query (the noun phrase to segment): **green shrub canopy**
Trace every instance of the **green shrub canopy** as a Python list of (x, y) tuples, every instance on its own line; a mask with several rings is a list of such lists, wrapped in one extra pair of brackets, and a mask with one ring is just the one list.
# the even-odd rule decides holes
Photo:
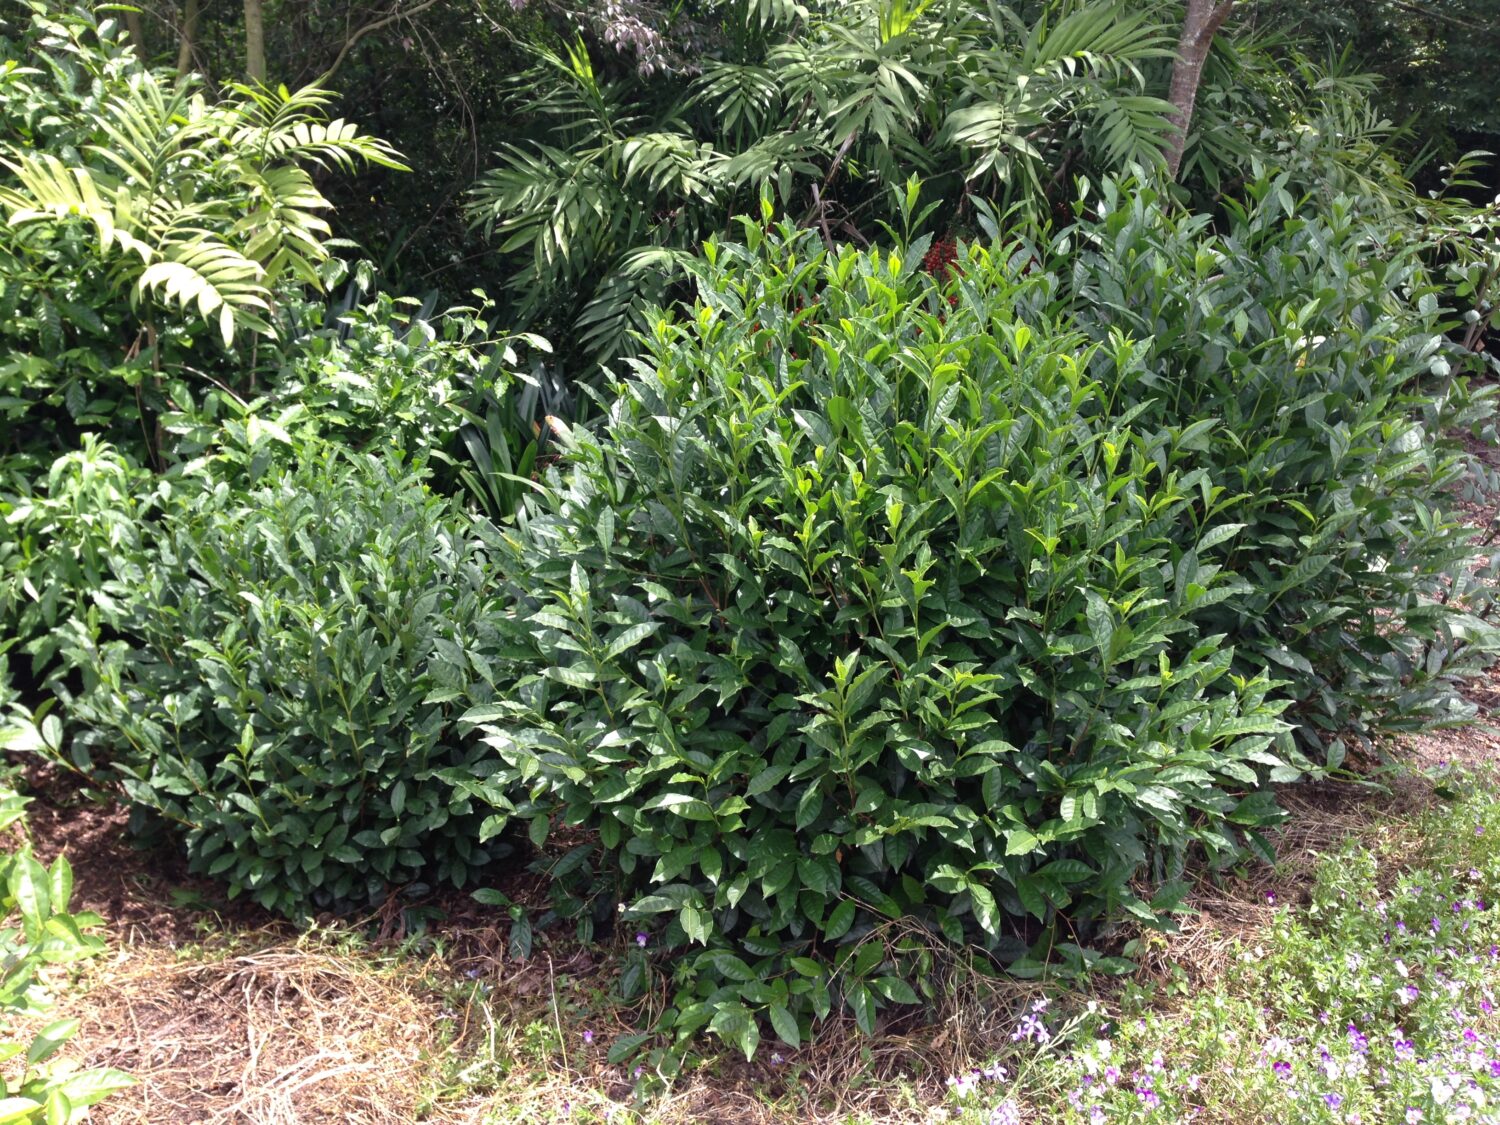
[(195, 497), (185, 485), (147, 550), (117, 557), (118, 581), (109, 588), (110, 626), (128, 639), (102, 641), (79, 630), (69, 656), (84, 669), (87, 686), (71, 713), (85, 729), (73, 746), (79, 763), (115, 773), (130, 798), (182, 828), (193, 869), (217, 876), (266, 906), (292, 915), (383, 900), (392, 886), (431, 876), (462, 884), (490, 861), (493, 849), (481, 842), (484, 806), (476, 807), (466, 787), (483, 771), (484, 746), (455, 730), (457, 714), (487, 695), (484, 666), (470, 654), (493, 635), (487, 621), (496, 614), (482, 549), (450, 502), (429, 492), (416, 466), (314, 444), (290, 461), (272, 461), (260, 481), (210, 484)]
[(1340, 763), (1318, 728), (1365, 729), (1394, 702), (1409, 722), (1452, 718), (1451, 677), (1480, 656), (1478, 623), (1448, 590), (1469, 554), (1468, 535), (1443, 508), (1464, 462), (1444, 433), (1489, 411), (1444, 360), (1443, 321), (1418, 266), (1398, 252), (1376, 258), (1353, 215), (1299, 216), (1280, 184), (1260, 183), (1256, 203), (1211, 236), (1202, 217), (1176, 218), (1141, 184), (1087, 202), (1096, 215), (1055, 236), (932, 255), (926, 239), (900, 249), (825, 248), (815, 234), (745, 222), (744, 245), (709, 245), (692, 311), (660, 319), (598, 432), (571, 430), (566, 458), (507, 545), (515, 609), (505, 619), (499, 701), (471, 713), (503, 761), (490, 792), (542, 834), (552, 820), (594, 828), (631, 917), (708, 951), (679, 963), (678, 1031), (709, 1026), (753, 1051), (757, 1010), (789, 1041), (842, 997), (865, 1027), (879, 1006), (931, 988), (928, 931), (987, 946), (1024, 971), (1057, 942), (1054, 918), (1156, 918), (1175, 904), (1186, 850), (1197, 845), (1219, 864), (1268, 847), (1259, 831), (1279, 816), (1267, 784)]

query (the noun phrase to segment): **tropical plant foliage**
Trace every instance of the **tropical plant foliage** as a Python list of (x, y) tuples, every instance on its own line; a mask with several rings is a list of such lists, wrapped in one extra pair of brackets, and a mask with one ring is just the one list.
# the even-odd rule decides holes
[[(643, 77), (631, 72), (613, 77), (580, 39), (516, 79), (516, 109), (534, 121), (533, 140), (506, 145), (474, 189), (470, 212), (499, 249), (519, 265), (508, 286), (520, 316), (559, 324), (557, 304), (574, 311), (567, 329), (596, 357), (619, 355), (649, 300), (661, 300), (699, 244), (771, 188), (786, 211), (832, 240), (868, 240), (897, 215), (893, 187), (915, 172), (942, 205), (940, 234), (974, 230), (979, 212), (1018, 206), (1031, 220), (1067, 212), (1073, 177), (1159, 167), (1172, 132), (1165, 77), (1180, 14), (1178, 5), (1056, 2), (1016, 5), (863, 0), (835, 5), (729, 4), (718, 12), (721, 32), (695, 64)], [(1371, 108), (1369, 83), (1337, 64), (1324, 68), (1268, 39), (1244, 36), (1217, 46), (1206, 71), (1183, 173), (1187, 194), (1208, 200), (1261, 157), (1312, 186), (1329, 180), (1336, 195), (1351, 177), (1384, 171), (1394, 130)], [(1378, 188), (1400, 194), (1398, 175), (1387, 175)]]
[(1254, 18), (1263, 25), (1305, 37), (1315, 44), (1330, 43), (1385, 80), (1370, 95), (1384, 116), (1411, 124), (1419, 144), (1432, 146), (1448, 160), (1468, 147), (1495, 148), (1500, 141), (1500, 108), (1493, 60), (1500, 47), (1500, 25), (1488, 0), (1433, 0), (1419, 5), (1396, 0), (1330, 0), (1312, 5), (1298, 0), (1256, 0)]
[(609, 80), (599, 74), (582, 40), (543, 60), (517, 81), (546, 132), (533, 143), (509, 145), (475, 189), (472, 211), (503, 251), (527, 255), (511, 286), (523, 293), (522, 315), (583, 290), (575, 328), (596, 353), (618, 353), (626, 330), (641, 319), (642, 298), (658, 295), (672, 264), (772, 185), (781, 201), (834, 238), (874, 230), (873, 217), (891, 213), (885, 188), (917, 169), (958, 201), (971, 189), (995, 190), (1032, 201), (1044, 195), (1060, 164), (1115, 167), (1158, 162), (1167, 137), (1169, 105), (1147, 91), (1145, 69), (1170, 53), (1170, 39), (1154, 11), (1116, 3), (1056, 6), (1029, 25), (1007, 7), (894, 0), (863, 1), (805, 9), (792, 5), (732, 4), (722, 12), (729, 39), (693, 73), (665, 75), (643, 88), (635, 76)]
[(146, 68), (119, 42), (116, 27), (77, 15), (54, 17), (47, 4), (29, 3), (31, 20), (0, 73), (0, 118), (7, 126), (0, 148), (0, 261), (4, 267), (0, 330), (15, 350), (0, 369), (0, 408), (11, 419), (62, 406), (69, 425), (91, 426), (109, 419), (117, 405), (116, 382), (135, 388), (191, 357), (195, 369), (215, 366), (212, 341), (193, 347), (205, 327), (225, 349), (270, 332), (279, 290), (291, 285), (318, 288), (331, 274), (327, 204), (309, 170), (349, 170), (358, 162), (399, 166), (391, 149), (342, 120), (327, 121), (328, 94), (313, 87), (294, 92), (236, 86), (222, 99), (210, 100), (194, 79)]

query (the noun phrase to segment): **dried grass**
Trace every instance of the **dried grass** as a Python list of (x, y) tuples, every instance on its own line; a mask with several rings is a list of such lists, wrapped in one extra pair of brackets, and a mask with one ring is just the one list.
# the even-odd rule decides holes
[(116, 1067), (137, 1077), (141, 1084), (97, 1106), (91, 1121), (160, 1125), (299, 1125), (321, 1121), (366, 1125), (406, 1125), (416, 1119), (417, 1099), (433, 1065), (435, 1013), (431, 1004), (365, 958), (343, 954), (309, 939), (226, 956), (183, 960), (171, 948), (131, 946), (112, 961), (96, 967), (89, 988), (63, 1009), (84, 1021), (76, 1041), (88, 1051), (84, 1065)]

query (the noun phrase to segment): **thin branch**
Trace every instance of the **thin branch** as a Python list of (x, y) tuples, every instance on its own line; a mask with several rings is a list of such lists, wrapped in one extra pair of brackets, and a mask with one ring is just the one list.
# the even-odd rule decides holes
[(1390, 0), (1393, 5), (1425, 19), (1431, 19), (1441, 21), (1463, 29), (1484, 34), (1490, 33), (1493, 29), (1483, 24), (1469, 21), (1438, 10), (1430, 4), (1420, 4), (1405, 2), (1405, 0)]
[(365, 36), (402, 19), (414, 16), (436, 4), (439, 0), (423, 0), (410, 8), (399, 10), (387, 16), (363, 26), (347, 39), (333, 63), (323, 75), (321, 81), (326, 82), (339, 68), (355, 45)]

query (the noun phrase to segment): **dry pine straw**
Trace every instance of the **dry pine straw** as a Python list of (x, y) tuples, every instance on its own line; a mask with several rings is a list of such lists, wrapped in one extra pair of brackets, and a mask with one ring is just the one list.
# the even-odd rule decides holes
[(109, 1123), (290, 1125), (317, 1122), (395, 1125), (416, 1120), (416, 1099), (431, 1065), (436, 1021), (432, 1003), (365, 961), (303, 941), (250, 952), (185, 960), (170, 946), (132, 945), (91, 968), (87, 990), (63, 1005), (63, 1014), (77, 1015), (84, 1021), (76, 1039), (85, 1065), (110, 1065), (134, 1075), (140, 1084), (98, 1105), (90, 1120)]

